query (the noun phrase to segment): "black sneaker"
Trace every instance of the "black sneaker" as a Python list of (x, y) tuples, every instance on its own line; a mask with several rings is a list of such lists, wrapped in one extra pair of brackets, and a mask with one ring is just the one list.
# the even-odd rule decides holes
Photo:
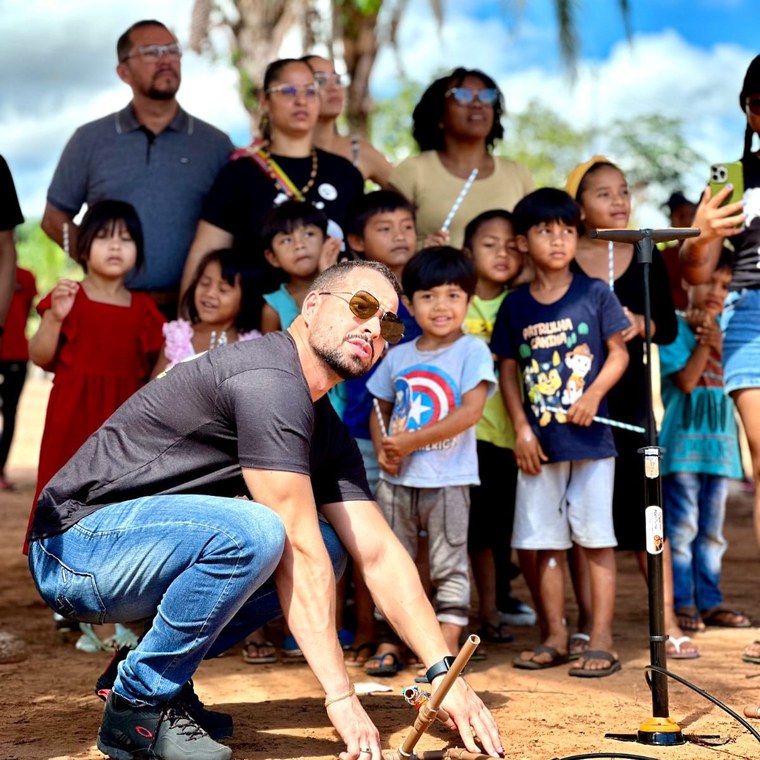
[(113, 760), (132, 760), (138, 758), (149, 757), (158, 760), (229, 760), (232, 756), (232, 750), (214, 741), (187, 713), (177, 701), (160, 706), (135, 706), (112, 692), (108, 696), (97, 740), (98, 749)]
[[(207, 732), (212, 739), (218, 740), (233, 737), (233, 721), (232, 716), (226, 713), (208, 710), (194, 691), (192, 680), (184, 685), (177, 699), (188, 713), (203, 730)], [(127, 647), (122, 647), (116, 652), (96, 683), (95, 692), (98, 697), (105, 701), (110, 693), (117, 675), (119, 663), (124, 660), (131, 650)]]
[(233, 737), (233, 719), (231, 715), (226, 713), (207, 709), (195, 692), (192, 679), (183, 686), (177, 699), (189, 716), (208, 733), (211, 738), (216, 740)]

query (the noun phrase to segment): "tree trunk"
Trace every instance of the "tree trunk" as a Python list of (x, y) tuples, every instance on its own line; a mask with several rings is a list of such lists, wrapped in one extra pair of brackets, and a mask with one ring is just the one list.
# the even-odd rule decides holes
[[(195, 0), (192, 17), (191, 47), (199, 53), (207, 43), (210, 30), (213, 26), (229, 27), (231, 59), (239, 74), (239, 88), (242, 101), (251, 118), (251, 133), (257, 135), (260, 115), (258, 108), (264, 73), (268, 64), (278, 58), (284, 36), (291, 27), (303, 25), (307, 15), (308, 5), (307, 0), (233, 0), (237, 17), (228, 17), (218, 3), (212, 9), (208, 0)], [(205, 26), (205, 34), (198, 31)]]
[(359, 10), (351, 0), (334, 0), (333, 11), (341, 31), (344, 59), (350, 80), (346, 113), (351, 133), (367, 137), (369, 115), (372, 108), (372, 103), (369, 88), (369, 80), (379, 48), (377, 29), (378, 13), (382, 2), (376, 2), (377, 10)]

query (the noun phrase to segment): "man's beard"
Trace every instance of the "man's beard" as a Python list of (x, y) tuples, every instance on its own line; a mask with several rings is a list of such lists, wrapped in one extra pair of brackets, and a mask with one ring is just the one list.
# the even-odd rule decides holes
[(177, 93), (178, 87), (167, 89), (159, 89), (152, 87), (147, 91), (147, 95), (151, 100), (164, 101), (173, 100)]
[[(371, 368), (374, 362), (370, 360), (367, 366), (362, 365), (359, 357), (354, 354), (346, 355), (341, 352), (340, 347), (330, 349), (326, 349), (312, 343), (312, 348), (319, 359), (320, 359), (331, 369), (344, 380), (350, 380), (359, 378), (366, 374)], [(369, 344), (371, 351), (371, 359), (374, 359), (374, 346)]]
[(168, 84), (161, 88), (156, 87), (156, 81), (162, 79), (165, 73), (169, 69), (165, 69), (160, 72), (157, 72), (146, 93), (147, 97), (153, 100), (164, 101), (171, 100), (175, 97), (180, 85), (180, 80), (178, 75), (175, 83)]

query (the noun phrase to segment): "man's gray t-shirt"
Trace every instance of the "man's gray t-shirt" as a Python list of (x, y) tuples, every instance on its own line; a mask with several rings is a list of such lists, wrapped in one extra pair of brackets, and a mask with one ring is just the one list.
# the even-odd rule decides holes
[(62, 533), (87, 515), (104, 506), (149, 495), (170, 494), (248, 495), (240, 467), (293, 472), (311, 476), (316, 505), (343, 501), (371, 499), (362, 460), (354, 441), (325, 396), (313, 403), (291, 334), (277, 331), (257, 340), (230, 344), (181, 363), (137, 392), (96, 431), (47, 485), (37, 502), (30, 541)]

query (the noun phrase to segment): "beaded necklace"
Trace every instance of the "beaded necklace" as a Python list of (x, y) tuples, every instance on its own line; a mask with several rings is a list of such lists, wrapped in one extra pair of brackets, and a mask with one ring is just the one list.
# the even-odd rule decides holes
[(293, 198), (299, 201), (304, 201), (306, 195), (315, 184), (318, 171), (318, 157), (316, 149), (312, 148), (311, 153), (311, 171), (307, 183), (299, 190), (284, 170), (272, 157), (267, 149), (261, 147), (250, 156), (267, 174), (270, 178), (289, 198)]

